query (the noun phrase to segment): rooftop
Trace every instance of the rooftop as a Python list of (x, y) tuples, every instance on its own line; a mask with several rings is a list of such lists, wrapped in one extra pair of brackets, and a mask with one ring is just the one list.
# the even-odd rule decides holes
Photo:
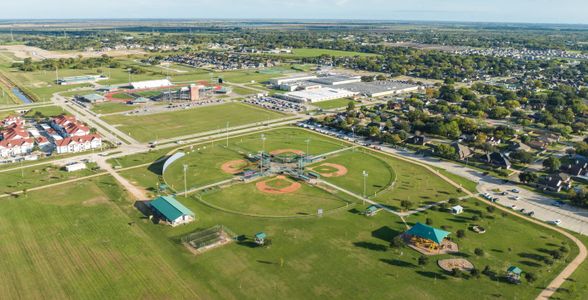
[(173, 197), (171, 196), (161, 196), (151, 201), (149, 205), (156, 210), (168, 220), (171, 221), (175, 220), (184, 215), (196, 216), (191, 210), (187, 208)]
[(446, 231), (439, 229), (420, 223), (416, 223), (412, 228), (405, 232), (405, 234), (415, 236), (429, 240), (439, 244), (451, 233)]

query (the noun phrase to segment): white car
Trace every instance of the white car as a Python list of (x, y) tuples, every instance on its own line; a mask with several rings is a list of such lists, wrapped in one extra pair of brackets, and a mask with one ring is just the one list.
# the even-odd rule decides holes
[(557, 219), (549, 222), (552, 224), (558, 226), (561, 224), (561, 220)]
[(511, 192), (515, 193), (519, 193), (520, 191), (517, 189), (512, 189)]
[(517, 206), (515, 205), (513, 205), (512, 204), (511, 209), (516, 210), (517, 208)]

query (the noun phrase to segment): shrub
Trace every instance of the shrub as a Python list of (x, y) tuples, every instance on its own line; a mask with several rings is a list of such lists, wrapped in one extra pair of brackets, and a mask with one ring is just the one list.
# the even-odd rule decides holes
[(462, 278), (464, 274), (463, 273), (459, 268), (453, 268), (451, 272), (451, 275), (457, 278)]
[(423, 266), (428, 264), (429, 258), (427, 256), (421, 255), (418, 259), (418, 263), (419, 265), (423, 265)]
[(497, 209), (493, 206), (488, 206), (486, 209), (488, 213), (492, 213)]
[(478, 256), (483, 256), (485, 254), (483, 249), (479, 248), (475, 248), (474, 253)]
[(473, 221), (477, 221), (481, 218), (479, 216), (475, 215), (473, 216), (472, 216), (471, 220)]
[(549, 258), (545, 258), (544, 261), (544, 263), (548, 265), (552, 265), (554, 264), (554, 260)]
[(553, 259), (557, 259), (555, 260), (562, 258), (563, 256), (562, 252), (558, 250), (554, 250), (552, 251), (551, 252), (551, 257), (552, 255)]
[(455, 198), (450, 198), (448, 202), (453, 205), (457, 204), (459, 200)]
[(405, 210), (409, 210), (412, 206), (412, 202), (411, 202), (407, 200), (402, 200), (401, 203), (401, 207)]
[(433, 224), (433, 220), (431, 218), (427, 218), (426, 220), (426, 224), (428, 225), (432, 225)]
[(530, 272), (526, 272), (525, 275), (525, 279), (529, 282), (533, 282), (537, 280), (537, 278), (535, 274)]
[(562, 246), (559, 248), (559, 252), (560, 251), (563, 253), (567, 253), (569, 251), (567, 247), (566, 246)]
[(458, 229), (456, 233), (458, 238), (464, 238), (465, 236), (465, 231), (462, 229)]
[(470, 273), (473, 277), (478, 278), (480, 277), (480, 271), (477, 269), (472, 269), (470, 272)]

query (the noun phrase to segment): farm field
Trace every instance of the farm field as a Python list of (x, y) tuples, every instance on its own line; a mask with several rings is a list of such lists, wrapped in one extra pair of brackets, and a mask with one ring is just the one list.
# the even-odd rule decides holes
[(347, 98), (343, 98), (341, 99), (337, 99), (325, 101), (318, 102), (316, 103), (312, 103), (313, 106), (323, 109), (333, 109), (345, 107), (353, 100)]
[(19, 198), (3, 200), (3, 207), (0, 212), (1, 240), (0, 254), (3, 258), (0, 262), (1, 273), (0, 294), (7, 299), (29, 299), (38, 298), (53, 299), (142, 298), (197, 298), (196, 286), (189, 286), (163, 256), (157, 245), (157, 240), (146, 234), (137, 226), (128, 226), (130, 218), (119, 209), (117, 202), (126, 201), (126, 195), (119, 193), (122, 189), (107, 175), (56, 189), (49, 189), (33, 192)]
[(279, 113), (239, 103), (227, 103), (223, 104), (179, 111), (144, 115), (127, 116), (121, 115), (117, 115), (102, 117), (107, 122), (116, 126), (124, 132), (128, 132), (134, 138), (140, 141), (145, 142), (166, 138), (178, 137), (203, 132), (210, 131), (225, 127), (228, 121), (232, 127), (267, 121), (285, 116)]

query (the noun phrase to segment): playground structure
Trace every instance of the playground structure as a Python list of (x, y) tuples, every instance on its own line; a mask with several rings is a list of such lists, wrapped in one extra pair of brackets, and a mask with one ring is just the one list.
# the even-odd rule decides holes
[(199, 254), (212, 249), (223, 246), (233, 241), (237, 237), (234, 233), (223, 225), (217, 225), (206, 229), (193, 232), (182, 237), (181, 240), (184, 245), (187, 246), (190, 251), (195, 254)]
[(255, 243), (260, 246), (262, 246), (266, 244), (267, 234), (263, 232), (258, 232), (260, 233), (255, 234), (254, 240), (255, 238)]
[(507, 273), (506, 277), (508, 281), (514, 284), (520, 284), (520, 281), (521, 275), (523, 271), (519, 268), (515, 266), (511, 266), (507, 269)]
[(425, 255), (436, 255), (453, 253), (457, 253), (459, 250), (457, 244), (446, 238), (451, 233), (449, 232), (419, 223), (418, 223), (401, 235), (409, 247)]

